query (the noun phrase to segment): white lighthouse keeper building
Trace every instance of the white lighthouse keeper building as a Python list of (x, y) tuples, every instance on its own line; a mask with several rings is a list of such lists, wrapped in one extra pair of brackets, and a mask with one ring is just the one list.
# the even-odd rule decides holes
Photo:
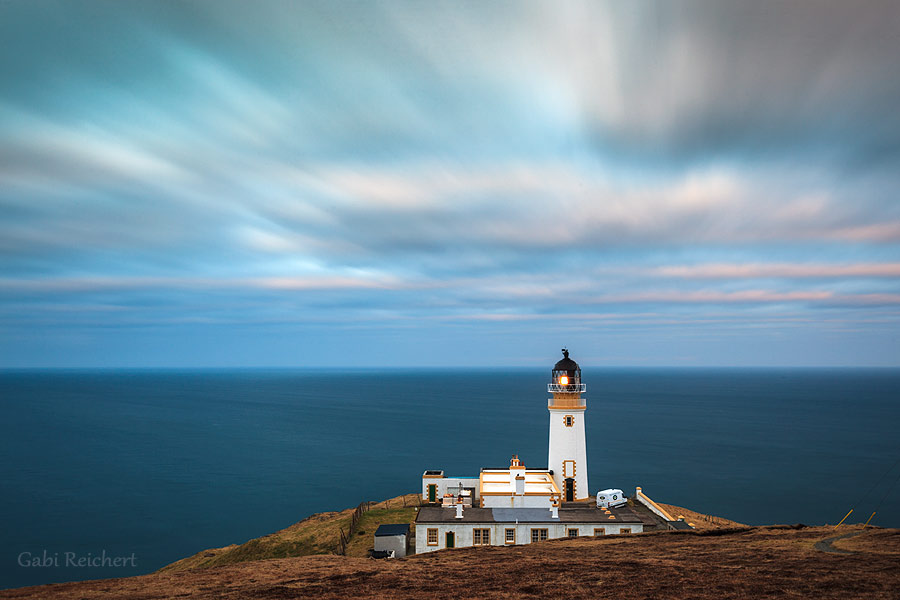
[(561, 492), (564, 501), (585, 501), (589, 499), (585, 435), (585, 421), (586, 401), (581, 395), (587, 387), (581, 381), (581, 369), (575, 361), (569, 358), (568, 349), (562, 349), (564, 358), (557, 362), (552, 371), (551, 381), (548, 385), (548, 392), (553, 395), (548, 400), (548, 410), (550, 414), (548, 468), (552, 471), (554, 481)]

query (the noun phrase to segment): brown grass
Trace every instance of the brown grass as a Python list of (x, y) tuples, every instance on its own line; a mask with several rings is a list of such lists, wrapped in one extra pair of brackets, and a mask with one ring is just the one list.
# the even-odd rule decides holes
[(442, 551), (393, 561), (334, 556), (314, 556), (260, 561), (182, 572), (161, 572), (139, 577), (74, 583), (0, 591), (0, 598), (34, 599), (129, 598), (144, 600), (189, 596), (193, 598), (338, 598), (455, 599), (464, 596), (495, 599), (548, 597), (638, 599), (805, 598), (837, 598), (896, 599), (900, 583), (900, 561), (896, 554), (900, 531), (870, 529), (853, 539), (860, 551), (852, 555), (825, 554), (812, 549), (813, 542), (834, 535), (832, 528), (763, 527), (682, 532), (664, 532), (602, 538), (562, 539), (515, 547), (483, 547)]
[[(348, 532), (354, 507), (337, 512), (318, 513), (277, 532), (239, 544), (235, 544), (221, 548), (208, 549), (163, 567), (160, 572), (173, 572), (196, 569), (201, 569), (264, 559), (329, 554), (335, 554), (341, 529)], [(372, 535), (377, 526), (383, 523), (413, 522), (415, 515), (414, 508), (403, 508), (405, 503), (411, 506), (418, 503), (419, 494), (413, 493), (371, 504), (371, 514), (365, 512), (358, 528), (366, 532), (362, 535), (354, 535), (347, 553), (351, 556), (366, 556), (367, 550), (372, 547)]]
[(699, 530), (741, 527), (746, 527), (746, 525), (724, 518), (696, 512), (685, 508), (667, 504), (656, 503), (672, 516), (677, 519), (684, 516), (684, 520)]
[[(873, 553), (900, 557), (900, 530), (890, 529), (883, 530), (879, 529), (873, 530), (869, 529), (866, 534), (836, 541), (832, 545), (838, 549), (858, 552)], [(833, 535), (838, 535), (846, 531), (841, 526)], [(853, 529), (859, 529), (858, 525)]]

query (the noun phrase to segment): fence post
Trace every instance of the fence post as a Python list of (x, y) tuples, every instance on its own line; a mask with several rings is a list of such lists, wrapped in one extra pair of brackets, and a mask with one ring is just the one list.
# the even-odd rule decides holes
[(339, 550), (338, 554), (345, 555), (346, 551), (346, 538), (344, 533), (343, 528), (339, 528), (340, 533), (339, 544)]

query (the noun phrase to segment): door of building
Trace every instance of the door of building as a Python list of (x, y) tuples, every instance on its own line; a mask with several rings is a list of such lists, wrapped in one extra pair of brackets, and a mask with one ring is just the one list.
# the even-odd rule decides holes
[(455, 532), (446, 532), (445, 541), (445, 548), (455, 548)]
[(428, 501), (432, 503), (436, 502), (436, 492), (437, 484), (428, 484)]
[(574, 478), (566, 478), (565, 481), (565, 500), (568, 502), (574, 501)]

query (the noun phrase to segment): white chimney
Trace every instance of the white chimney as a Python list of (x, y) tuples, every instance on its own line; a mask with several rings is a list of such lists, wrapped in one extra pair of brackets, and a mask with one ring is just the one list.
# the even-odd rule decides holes
[[(518, 455), (513, 455), (510, 464), (509, 474), (510, 478), (510, 487), (513, 491), (515, 495), (524, 495), (524, 479), (526, 472), (525, 465), (519, 460)], [(520, 477), (523, 480), (519, 481)]]
[(555, 519), (559, 519), (558, 510), (558, 506), (554, 505), (552, 505), (550, 511), (551, 509), (551, 518)]
[(460, 519), (464, 518), (463, 517), (463, 507), (462, 503), (457, 503), (456, 506), (456, 513), (455, 518)]

